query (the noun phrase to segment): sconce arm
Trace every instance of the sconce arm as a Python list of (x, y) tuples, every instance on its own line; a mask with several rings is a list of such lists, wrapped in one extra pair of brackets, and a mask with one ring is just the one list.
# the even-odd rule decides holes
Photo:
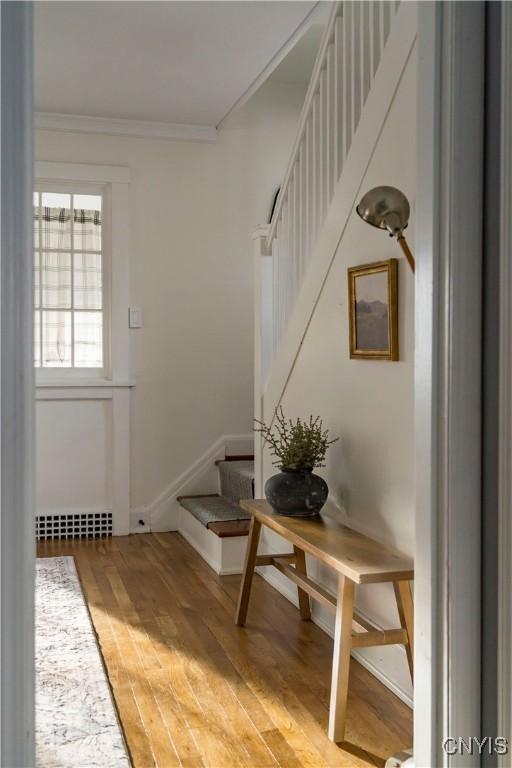
[(404, 236), (401, 232), (397, 236), (397, 240), (402, 250), (413, 273), (415, 272), (415, 260), (411, 251)]

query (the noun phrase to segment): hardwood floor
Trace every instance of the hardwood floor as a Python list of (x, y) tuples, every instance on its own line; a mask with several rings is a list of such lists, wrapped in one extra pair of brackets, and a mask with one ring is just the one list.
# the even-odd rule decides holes
[(311, 622), (301, 622), (298, 610), (259, 577), (255, 577), (246, 628), (235, 627), (234, 618), (240, 576), (218, 577), (177, 533), (140, 535), (93, 541), (40, 542), (38, 556), (74, 555), (99, 640), (134, 767), (234, 768), (249, 766), (299, 768), (383, 766), (386, 758), (412, 744), (412, 712), (353, 659), (351, 662), (346, 742), (335, 746), (326, 737), (331, 666), (332, 640)]

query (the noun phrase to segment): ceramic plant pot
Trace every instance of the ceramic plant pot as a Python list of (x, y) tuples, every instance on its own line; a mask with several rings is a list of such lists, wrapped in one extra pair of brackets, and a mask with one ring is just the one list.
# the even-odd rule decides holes
[(275, 511), (281, 514), (291, 516), (309, 516), (317, 514), (326, 502), (328, 495), (328, 486), (321, 476), (316, 475), (310, 470), (290, 470), (284, 469), (279, 473), (269, 478), (265, 485), (265, 495), (269, 503)]

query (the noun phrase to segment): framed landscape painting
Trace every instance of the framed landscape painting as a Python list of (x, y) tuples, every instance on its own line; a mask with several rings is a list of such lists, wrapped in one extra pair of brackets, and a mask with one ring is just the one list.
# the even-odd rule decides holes
[(398, 290), (397, 259), (390, 260), (349, 268), (348, 274), (350, 348), (350, 358), (355, 359), (389, 360), (398, 361)]

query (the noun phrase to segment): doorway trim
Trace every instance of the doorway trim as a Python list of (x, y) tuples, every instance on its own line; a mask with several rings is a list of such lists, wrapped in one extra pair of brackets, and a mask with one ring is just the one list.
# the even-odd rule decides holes
[[(481, 211), (482, 171), (483, 53), (484, 11), (482, 2), (419, 3), (419, 179), (417, 200), (416, 409), (416, 455), (417, 477), (416, 534), (419, 543), (416, 561), (416, 650), (415, 767), (447, 764), (441, 749), (442, 735), (479, 735), (480, 717), (480, 549), (480, 427)], [(0, 599), (2, 680), (0, 722), (1, 763), (16, 768), (34, 764), (34, 692), (33, 605), (34, 593), (33, 464), (32, 265), (31, 238), (32, 148), (32, 3), (1, 3), (1, 58), (2, 80), (1, 152), (2, 173), (0, 278), (2, 347), (0, 351), (1, 481)], [(475, 764), (476, 757), (467, 756), (458, 765)]]
[[(501, 52), (501, 163), (500, 216), (500, 360), (499, 401), (499, 468), (498, 527), (498, 676), (498, 735), (507, 738), (510, 746), (512, 742), (512, 568), (511, 560), (512, 542), (512, 304), (512, 223), (510, 219), (512, 200), (512, 27), (512, 6), (505, 1), (501, 6), (502, 29)], [(510, 759), (510, 755), (499, 758), (499, 765), (508, 768)]]
[(1, 423), (0, 446), (0, 613), (1, 623), (0, 646), (2, 675), (0, 709), (0, 763), (11, 768), (24, 768), (34, 765), (34, 585), (35, 539), (33, 498), (34, 434), (32, 199), (33, 160), (32, 155), (32, 93), (33, 77), (32, 2), (1, 2), (0, 7), (1, 42), (1, 104), (0, 297), (0, 417)]
[[(484, 53), (485, 14), (483, 2), (419, 3), (417, 254), (416, 293), (416, 358), (415, 381), (416, 483), (415, 652), (414, 768), (444, 767), (450, 762), (441, 745), (445, 736), (480, 736), (480, 567), (481, 315)], [(457, 756), (457, 767), (477, 765), (478, 755)]]

